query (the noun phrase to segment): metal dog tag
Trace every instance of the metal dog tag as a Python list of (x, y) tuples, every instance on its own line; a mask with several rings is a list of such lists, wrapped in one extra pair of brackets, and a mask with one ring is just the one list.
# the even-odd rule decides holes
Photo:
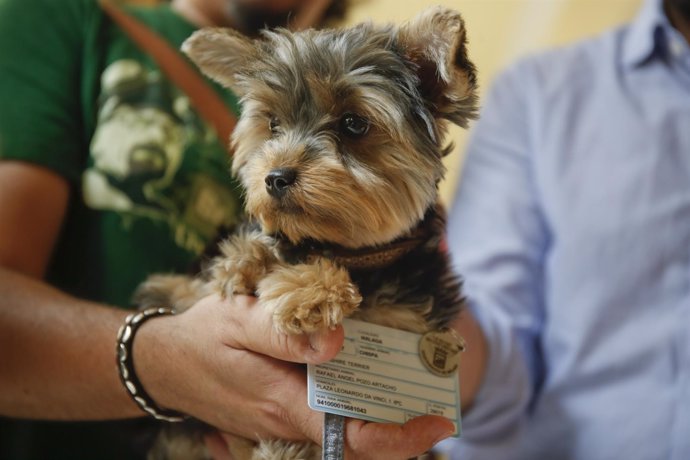
[(442, 377), (452, 376), (458, 370), (460, 359), (460, 353), (465, 350), (465, 342), (454, 330), (447, 328), (431, 331), (429, 331), (422, 336), (419, 341), (419, 354), (422, 362), (430, 373)]

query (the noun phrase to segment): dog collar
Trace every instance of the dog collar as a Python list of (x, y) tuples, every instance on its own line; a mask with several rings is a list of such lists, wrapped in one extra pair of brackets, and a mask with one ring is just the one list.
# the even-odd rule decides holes
[(388, 266), (422, 245), (427, 240), (428, 235), (421, 235), (401, 238), (385, 245), (355, 249), (351, 249), (342, 247), (335, 247), (313, 248), (306, 253), (306, 261), (310, 263), (321, 257), (329, 259), (349, 269), (376, 269)]
[(436, 207), (432, 207), (426, 214), (424, 219), (407, 234), (388, 243), (381, 245), (353, 249), (319, 242), (303, 242), (295, 246), (283, 245), (283, 253), (290, 259), (305, 263), (311, 263), (320, 258), (326, 258), (348, 269), (361, 270), (379, 269), (391, 265), (401, 258), (427, 243), (432, 241), (436, 244), (440, 243), (441, 237), (438, 229), (443, 227), (438, 225), (439, 221), (444, 222), (444, 214)]

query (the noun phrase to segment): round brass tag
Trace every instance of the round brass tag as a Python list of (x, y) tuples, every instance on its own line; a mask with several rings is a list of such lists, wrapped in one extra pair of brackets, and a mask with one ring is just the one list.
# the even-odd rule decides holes
[(419, 342), (419, 351), (420, 359), (428, 370), (432, 373), (439, 376), (445, 377), (453, 375), (458, 369), (460, 358), (460, 352), (465, 351), (465, 342), (454, 330), (447, 328), (431, 331), (429, 331), (422, 336)]

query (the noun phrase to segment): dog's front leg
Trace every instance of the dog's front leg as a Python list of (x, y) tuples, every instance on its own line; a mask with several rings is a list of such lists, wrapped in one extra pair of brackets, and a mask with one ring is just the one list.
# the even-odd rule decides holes
[(359, 290), (353, 283), (347, 270), (324, 258), (320, 258), (315, 263), (290, 265), (281, 265), (269, 273), (259, 282), (257, 292), (261, 304), (273, 311), (275, 329), (288, 334), (310, 333), (326, 328), (333, 328), (356, 310), (362, 300)]
[(263, 235), (257, 232), (242, 232), (228, 238), (220, 244), (221, 255), (214, 258), (208, 270), (209, 284), (212, 290), (218, 293), (223, 297), (231, 297), (236, 294), (249, 295), (256, 294), (258, 282), (267, 274), (278, 261), (273, 248), (268, 239)]

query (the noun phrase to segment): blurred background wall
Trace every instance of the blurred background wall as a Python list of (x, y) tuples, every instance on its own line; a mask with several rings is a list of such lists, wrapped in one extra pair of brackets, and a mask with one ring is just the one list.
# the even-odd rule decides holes
[[(370, 19), (376, 22), (404, 22), (428, 5), (440, 4), (456, 9), (463, 14), (467, 26), (470, 57), (478, 68), (481, 101), (492, 80), (501, 69), (521, 56), (549, 47), (561, 45), (583, 38), (599, 34), (606, 29), (630, 20), (635, 16), (643, 0), (437, 0), (353, 0), (353, 6), (345, 23), (354, 23)], [(458, 129), (452, 130), (450, 136), (457, 148), (446, 160), (448, 171), (446, 178), (441, 187), (441, 197), (448, 205), (455, 188), (462, 163), (463, 153), (469, 133)]]

